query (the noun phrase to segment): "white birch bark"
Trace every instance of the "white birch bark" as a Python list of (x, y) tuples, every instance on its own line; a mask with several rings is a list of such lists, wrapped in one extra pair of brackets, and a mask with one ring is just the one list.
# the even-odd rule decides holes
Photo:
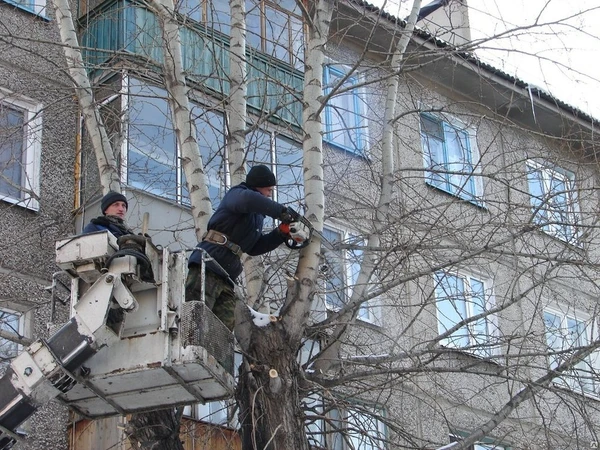
[(228, 125), (228, 138), (227, 145), (228, 161), (231, 177), (231, 184), (236, 185), (244, 181), (246, 173), (245, 166), (245, 138), (247, 118), (247, 84), (246, 73), (247, 69), (246, 52), (245, 0), (230, 0), (231, 18), (230, 45), (229, 53), (230, 69), (229, 75), (230, 91), (227, 107)]
[[(303, 126), (304, 133), (303, 150), (303, 161), (306, 213), (307, 217), (318, 231), (322, 231), (323, 227), (325, 206), (322, 133), (321, 103), (323, 96), (323, 73), (324, 51), (328, 36), (333, 9), (333, 5), (329, 1), (317, 0), (312, 5), (314, 12), (308, 27), (307, 47), (305, 56)], [(312, 304), (311, 300), (314, 288), (320, 256), (320, 239), (315, 235), (310, 245), (301, 251), (298, 265), (295, 275), (297, 289), (290, 289), (282, 313), (287, 332), (290, 336), (299, 337), (303, 332)]]
[[(406, 26), (395, 48), (390, 65), (390, 70), (393, 75), (388, 78), (386, 95), (381, 149), (382, 153), (382, 184), (377, 208), (375, 212), (373, 230), (368, 238), (367, 249), (378, 248), (380, 244), (380, 230), (383, 225), (389, 223), (387, 216), (392, 198), (392, 191), (394, 183), (395, 163), (394, 131), (395, 127), (396, 107), (398, 97), (399, 75), (402, 61), (407, 47), (412, 35), (422, 0), (414, 0)], [(336, 319), (337, 325), (328, 339), (328, 344), (315, 365), (316, 370), (325, 372), (331, 369), (337, 359), (342, 340), (340, 338), (348, 328), (348, 324), (354, 322), (363, 300), (367, 295), (367, 290), (375, 265), (375, 252), (366, 249), (363, 254), (361, 268), (350, 299), (347, 306), (340, 310)]]
[[(231, 175), (231, 185), (236, 185), (245, 181), (246, 171), (245, 165), (246, 159), (247, 91), (246, 29), (245, 12), (245, 0), (230, 0), (231, 19), (229, 59), (230, 65), (229, 79), (230, 87), (229, 100), (226, 107), (228, 128), (227, 151), (229, 171)], [(247, 304), (252, 307), (258, 300), (263, 278), (264, 268), (260, 258), (247, 256), (243, 261)], [(268, 308), (261, 308), (261, 312), (269, 313)]]
[(169, 102), (173, 117), (173, 123), (181, 155), (181, 160), (187, 183), (195, 229), (196, 239), (200, 241), (208, 223), (212, 210), (206, 177), (197, 141), (197, 130), (191, 115), (191, 109), (188, 95), (189, 91), (183, 67), (181, 44), (180, 25), (177, 21), (174, 11), (174, 5), (172, 0), (149, 0), (148, 4), (153, 8), (159, 19), (163, 35), (163, 73), (165, 81), (165, 86), (169, 95)]
[(104, 194), (111, 191), (121, 192), (119, 173), (116, 158), (106, 131), (98, 106), (95, 102), (92, 87), (83, 60), (68, 0), (54, 0), (56, 19), (59, 30), (68, 68), (74, 87), (78, 101), (96, 158), (99, 170), (100, 180)]

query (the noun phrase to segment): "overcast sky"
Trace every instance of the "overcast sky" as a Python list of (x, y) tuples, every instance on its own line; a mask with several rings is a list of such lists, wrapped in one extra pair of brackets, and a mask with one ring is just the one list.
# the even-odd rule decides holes
[[(476, 53), (479, 57), (506, 72), (547, 91), (562, 101), (577, 107), (600, 120), (600, 0), (468, 0), (472, 40), (493, 36), (505, 31), (521, 27), (522, 29), (505, 37), (485, 43)], [(412, 0), (388, 0), (385, 8), (389, 13), (402, 17), (407, 16), (407, 9)], [(384, 0), (374, 0), (370, 3), (382, 7)], [(403, 1), (403, 9), (398, 12), (398, 1)], [(429, 4), (433, 0), (422, 0), (422, 5)], [(546, 26), (528, 28), (536, 23)]]

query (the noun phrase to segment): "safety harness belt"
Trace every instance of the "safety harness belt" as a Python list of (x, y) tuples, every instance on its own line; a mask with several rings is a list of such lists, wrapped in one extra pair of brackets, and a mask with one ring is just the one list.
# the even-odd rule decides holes
[(230, 240), (227, 235), (224, 234), (215, 230), (208, 230), (203, 237), (203, 241), (205, 241), (226, 247), (232, 252), (239, 257), (241, 257), (243, 253), (240, 246), (231, 241)]

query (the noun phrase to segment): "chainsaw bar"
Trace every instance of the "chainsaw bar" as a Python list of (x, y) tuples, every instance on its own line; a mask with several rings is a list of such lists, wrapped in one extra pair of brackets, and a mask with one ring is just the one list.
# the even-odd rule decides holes
[(330, 250), (335, 250), (334, 246), (322, 233), (315, 229), (312, 223), (305, 217), (298, 214), (297, 218), (294, 219), (299, 222), (300, 222), (304, 225), (309, 229), (311, 234), (317, 235), (321, 239), (321, 243)]

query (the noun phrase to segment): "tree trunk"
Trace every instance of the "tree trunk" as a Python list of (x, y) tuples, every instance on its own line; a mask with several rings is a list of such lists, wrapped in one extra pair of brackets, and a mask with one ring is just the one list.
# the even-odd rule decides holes
[(299, 386), (300, 370), (296, 357), (299, 344), (291, 342), (281, 322), (271, 322), (267, 326), (259, 327), (252, 325), (250, 321), (241, 319), (252, 328), (250, 335), (251, 337), (240, 372), (236, 394), (236, 399), (240, 409), (239, 418), (241, 426), (243, 450), (308, 450), (309, 446), (305, 431)]
[[(382, 183), (378, 205), (375, 211), (375, 220), (373, 224), (373, 229), (368, 238), (367, 248), (379, 248), (382, 224), (389, 223), (386, 216), (389, 212), (389, 206), (393, 196), (392, 189), (394, 185), (395, 168), (394, 153), (394, 132), (396, 121), (396, 108), (398, 96), (399, 76), (406, 49), (411, 39), (421, 4), (421, 0), (414, 0), (404, 31), (397, 43), (390, 65), (390, 72), (395, 75), (388, 78), (381, 149), (382, 155)], [(376, 264), (376, 254), (368, 250), (364, 252), (361, 267), (351, 299), (345, 307), (339, 311), (338, 325), (328, 339), (326, 348), (319, 359), (315, 363), (315, 369), (326, 373), (335, 366), (341, 346), (342, 341), (341, 337), (348, 329), (347, 324), (354, 322), (360, 306)]]
[(180, 26), (175, 13), (173, 0), (149, 0), (149, 4), (156, 13), (162, 30), (163, 46), (163, 72), (165, 84), (168, 94), (168, 100), (172, 113), (174, 129), (181, 152), (181, 162), (185, 174), (194, 226), (196, 240), (201, 241), (212, 211), (206, 176), (197, 140), (197, 132), (195, 123), (191, 116), (191, 109), (189, 97), (189, 92), (183, 66)]
[(134, 449), (135, 448), (162, 450), (183, 450), (183, 444), (179, 437), (180, 431), (180, 415), (173, 409), (166, 409), (139, 414), (133, 414), (129, 422), (127, 429), (128, 438)]
[(246, 41), (245, 0), (230, 0), (231, 22), (229, 61), (230, 65), (229, 71), (230, 91), (226, 104), (228, 125), (227, 148), (229, 159), (228, 161), (232, 185), (239, 184), (245, 180), (246, 137), (245, 133), (247, 124), (247, 106), (246, 102), (247, 90), (247, 81)]
[(105, 128), (103, 120), (96, 103), (91, 85), (81, 52), (70, 8), (70, 3), (66, 0), (54, 0), (57, 23), (60, 33), (67, 64), (87, 131), (92, 145), (99, 169), (100, 180), (104, 194), (111, 191), (121, 192), (119, 174), (116, 159)]

